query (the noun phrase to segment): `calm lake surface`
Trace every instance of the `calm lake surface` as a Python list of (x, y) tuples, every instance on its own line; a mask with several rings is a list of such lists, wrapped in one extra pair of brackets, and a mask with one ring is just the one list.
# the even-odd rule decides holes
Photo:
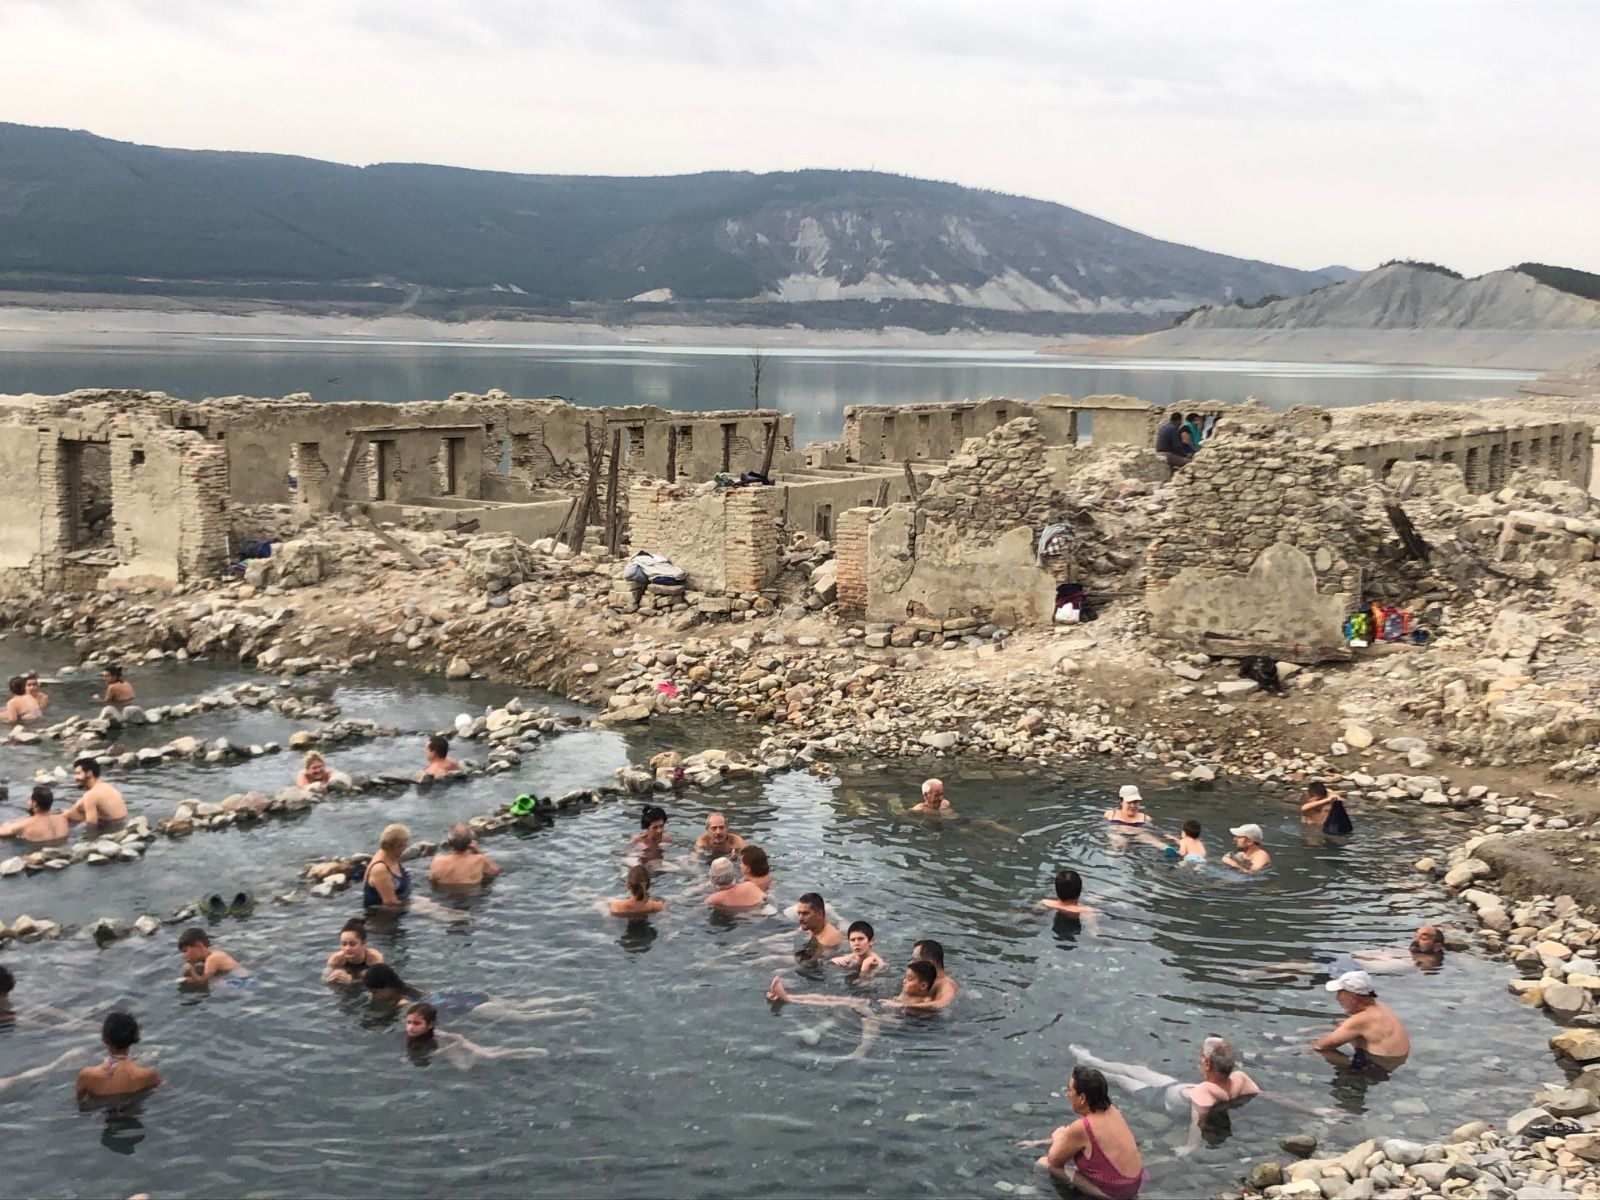
[[(654, 404), (679, 411), (737, 408), (751, 405), (751, 350), (734, 347), (474, 343), (173, 336), (51, 336), (0, 334), (0, 393), (59, 393), (83, 387), (123, 387), (159, 390), (184, 398), (309, 392), (319, 400), (420, 400), (499, 388), (515, 396), (559, 395), (585, 405)], [(839, 437), (846, 405), (899, 404), (1005, 396), (1030, 400), (1045, 394), (1124, 393), (1163, 405), (1191, 399), (1237, 401), (1253, 395), (1274, 409), (1304, 403), (1336, 407), (1391, 399), (1456, 401), (1508, 395), (1536, 373), (1493, 369), (1059, 357), (1018, 350), (957, 351), (819, 348), (765, 348), (760, 403), (795, 413), (798, 444)]]
[[(1388, 1082), (1367, 1085), (1292, 1047), (1338, 1015), (1319, 978), (1251, 978), (1250, 967), (1405, 943), (1417, 922), (1455, 915), (1408, 864), (1454, 839), (1432, 814), (1361, 812), (1347, 847), (1305, 836), (1287, 799), (1253, 790), (1171, 791), (1144, 780), (1147, 804), (1165, 827), (1195, 816), (1215, 856), (1231, 823), (1260, 820), (1276, 865), (1265, 879), (1180, 868), (1148, 846), (1119, 844), (1099, 819), (1120, 779), (912, 761), (888, 771), (844, 763), (837, 781), (798, 772), (667, 800), (676, 844), (655, 886), (669, 910), (643, 923), (601, 916), (595, 902), (620, 893), (626, 841), (638, 828), (639, 801), (615, 801), (485, 845), (506, 872), (451, 925), (410, 912), (374, 933), (373, 943), (418, 987), (551, 1002), (552, 1018), (531, 1023), (468, 1013), (444, 1024), (487, 1047), (545, 1047), (547, 1059), (482, 1062), (465, 1071), (407, 1053), (394, 1020), (318, 979), (357, 894), (276, 906), (306, 860), (371, 848), (382, 825), (402, 820), (422, 839), (529, 788), (544, 793), (603, 783), (615, 767), (671, 743), (687, 749), (730, 743), (716, 726), (661, 724), (638, 734), (587, 731), (550, 738), (508, 775), (430, 791), (330, 800), (296, 819), (158, 842), (142, 861), (0, 880), (0, 912), (76, 922), (169, 909), (214, 891), (253, 890), (262, 901), (251, 915), (217, 922), (212, 937), (254, 973), (253, 983), (201, 997), (179, 993), (175, 928), (100, 949), (84, 937), (0, 948), (17, 981), (17, 1008), (44, 1002), (96, 1022), (117, 1004), (136, 1012), (166, 1086), (127, 1112), (76, 1112), (66, 1068), (7, 1093), (0, 1113), (13, 1195), (617, 1196), (1050, 1195), (1017, 1143), (1063, 1122), (1071, 1045), (1192, 1079), (1198, 1043), (1214, 1031), (1232, 1037), (1255, 1080), (1294, 1108), (1261, 1099), (1234, 1113), (1192, 1159), (1174, 1158), (1182, 1124), (1123, 1094), (1160, 1196), (1203, 1195), (1225, 1186), (1290, 1132), (1310, 1131), (1343, 1148), (1370, 1134), (1433, 1137), (1468, 1119), (1504, 1117), (1549, 1073), (1543, 1020), (1506, 994), (1507, 967), (1458, 952), (1435, 974), (1381, 979), (1380, 991), (1413, 1032), (1413, 1059)], [(706, 872), (687, 847), (713, 805), (772, 855), (777, 905), (820, 890), (836, 923), (870, 919), (891, 975), (859, 994), (882, 994), (898, 978), (916, 937), (937, 937), (964, 992), (950, 1011), (930, 1017), (887, 1016), (863, 1059), (849, 1060), (863, 1029), (854, 1013), (767, 1005), (762, 992), (776, 968), (794, 991), (851, 992), (839, 970), (797, 972), (785, 955), (792, 923), (779, 916), (712, 917), (701, 904)], [(508, 697), (503, 687), (370, 673), (308, 683), (355, 715), (378, 717), (412, 733), (330, 752), (333, 766), (359, 770), (420, 764), (420, 732)], [(296, 761), (286, 753), (228, 767), (181, 764), (114, 775), (134, 810), (165, 817), (177, 800), (289, 783)], [(284, 738), (298, 723), (257, 711), (217, 712), (128, 735), (129, 747), (176, 737)], [(0, 1025), (0, 1077), (96, 1042), (92, 1032)], [(130, 669), (143, 702), (159, 705), (246, 676), (213, 664)], [(1080, 869), (1102, 914), (1097, 930), (1030, 911), (1059, 866)], [(1005, 824), (929, 826), (900, 811), (936, 768), (959, 811)], [(32, 666), (50, 674), (72, 659), (68, 646), (15, 636), (0, 639), (0, 677)], [(61, 761), (58, 747), (0, 747), (0, 769), (18, 809), (24, 779)], [(84, 710), (93, 677), (83, 672), (51, 686), (54, 713)]]

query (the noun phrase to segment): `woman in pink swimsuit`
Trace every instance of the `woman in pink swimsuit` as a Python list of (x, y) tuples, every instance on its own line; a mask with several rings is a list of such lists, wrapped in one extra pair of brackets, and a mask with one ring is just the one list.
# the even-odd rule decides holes
[(1056, 1130), (1049, 1142), (1049, 1150), (1037, 1163), (1088, 1196), (1109, 1200), (1133, 1200), (1148, 1180), (1134, 1137), (1122, 1114), (1111, 1104), (1106, 1077), (1098, 1070), (1080, 1065), (1073, 1070), (1066, 1096), (1080, 1119)]

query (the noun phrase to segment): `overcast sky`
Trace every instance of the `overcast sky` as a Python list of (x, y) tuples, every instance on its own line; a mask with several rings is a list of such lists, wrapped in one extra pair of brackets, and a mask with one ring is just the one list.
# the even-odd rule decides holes
[(353, 163), (405, 160), (529, 172), (652, 174), (710, 169), (875, 168), (1055, 200), (1154, 235), (1223, 252), (1308, 268), (1338, 263), (1365, 268), (1390, 257), (1429, 258), (1473, 274), (1530, 259), (1600, 270), (1600, 2), (1412, 2), (1024, 0), (576, 0), (0, 0), (0, 120), (86, 129), (110, 137), (168, 146), (286, 152)]

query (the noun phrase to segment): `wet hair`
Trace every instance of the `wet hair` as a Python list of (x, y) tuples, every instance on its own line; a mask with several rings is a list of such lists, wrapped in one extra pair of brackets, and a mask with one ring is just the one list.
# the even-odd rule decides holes
[(908, 969), (924, 987), (932, 991), (937, 981), (937, 972), (931, 963), (915, 960), (908, 964)]
[(433, 1032), (438, 1022), (438, 1010), (434, 1004), (426, 1002), (419, 1002), (410, 1006), (407, 1013), (414, 1012), (421, 1016), (427, 1023), (430, 1035)]
[(387, 964), (375, 964), (367, 968), (363, 975), (363, 982), (369, 991), (386, 990), (405, 990), (406, 985), (393, 967)]
[(1069, 869), (1063, 869), (1056, 873), (1054, 883), (1056, 894), (1059, 901), (1070, 903), (1076, 902), (1081, 897), (1083, 886), (1082, 876), (1075, 870)]
[(367, 924), (364, 918), (356, 917), (348, 920), (341, 928), (340, 933), (349, 932), (354, 933), (363, 944), (367, 941)]
[(36, 804), (42, 813), (50, 810), (54, 802), (54, 796), (50, 787), (44, 784), (34, 785), (31, 794), (31, 799)]
[(1084, 1101), (1090, 1112), (1103, 1112), (1110, 1107), (1110, 1101), (1108, 1083), (1103, 1073), (1096, 1069), (1082, 1065), (1074, 1066), (1071, 1076), (1071, 1086)]
[[(1419, 928), (1411, 943), (1411, 950), (1426, 953), (1441, 953), (1445, 948), (1444, 932), (1434, 925), (1424, 925)], [(1421, 937), (1423, 930), (1431, 930), (1431, 937), (1426, 940)]]
[(110, 675), (114, 681), (121, 681), (123, 678), (123, 668), (118, 664), (107, 664), (102, 667), (102, 673)]
[(4, 966), (0, 966), (0, 996), (4, 996), (9, 995), (14, 988), (15, 984), (15, 978), (12, 972)]
[(442, 758), (448, 756), (449, 742), (443, 735), (435, 734), (428, 738), (426, 744), (427, 749), (436, 756)]
[(1201, 836), (1202, 830), (1201, 823), (1197, 820), (1191, 818), (1182, 822), (1180, 828), (1182, 833), (1188, 837), (1197, 839)]
[(101, 767), (97, 759), (92, 756), (84, 756), (75, 761), (74, 767), (79, 768), (98, 779), (101, 775)]
[(808, 892), (799, 897), (797, 903), (806, 905), (823, 914), (826, 912), (824, 898), (817, 892)]
[(625, 880), (628, 891), (637, 900), (647, 899), (653, 879), (648, 869), (642, 865), (634, 865), (628, 870)]
[(865, 920), (859, 920), (850, 924), (847, 930), (847, 936), (852, 936), (858, 932), (862, 933), (869, 941), (875, 940), (875, 932), (873, 926)]
[(739, 881), (739, 872), (730, 859), (723, 857), (715, 860), (710, 866), (710, 879), (719, 887), (730, 887)]
[(744, 866), (748, 868), (751, 874), (758, 877), (762, 877), (770, 874), (770, 867), (767, 855), (763, 849), (756, 845), (751, 844), (745, 846), (740, 853), (740, 858)]
[(114, 1011), (105, 1017), (102, 1027), (102, 1038), (108, 1048), (114, 1051), (126, 1051), (141, 1040), (139, 1022), (132, 1014), (121, 1011)]
[(201, 927), (190, 927), (181, 933), (178, 940), (178, 949), (183, 950), (195, 945), (204, 945), (209, 947), (210, 942), (208, 933)]
[(1328, 789), (1325, 783), (1318, 781), (1310, 783), (1307, 787), (1307, 794), (1316, 798), (1325, 798), (1328, 794)]
[(20, 696), (26, 693), (26, 682), (23, 676), (15, 675), (9, 681), (9, 687), (12, 694)]
[(445, 840), (447, 846), (453, 851), (464, 852), (472, 845), (475, 839), (471, 827), (467, 823), (461, 822), (450, 827)]
[(1237, 1064), (1237, 1056), (1235, 1050), (1224, 1037), (1213, 1035), (1204, 1040), (1201, 1046), (1201, 1055), (1221, 1075), (1231, 1075)]
[(665, 823), (669, 817), (665, 809), (657, 805), (646, 805), (641, 812), (640, 821), (640, 830), (645, 830), (658, 821)]
[(407, 826), (398, 823), (388, 825), (381, 831), (379, 839), (379, 848), (385, 850), (402, 849), (408, 845), (411, 839), (411, 835)]
[(924, 939), (914, 943), (913, 952), (917, 957), (933, 963), (942, 969), (944, 965), (944, 951), (942, 946), (938, 941), (931, 939)]

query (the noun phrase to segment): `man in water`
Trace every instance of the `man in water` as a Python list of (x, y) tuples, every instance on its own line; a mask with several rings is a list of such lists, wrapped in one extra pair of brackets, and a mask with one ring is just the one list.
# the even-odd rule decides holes
[(716, 890), (706, 897), (704, 903), (710, 906), (732, 910), (743, 910), (763, 907), (766, 902), (766, 894), (757, 884), (748, 879), (742, 879), (740, 869), (728, 857), (719, 857), (713, 861), (710, 867), (710, 878)]
[[(908, 1008), (933, 1008), (942, 1007), (933, 1000), (933, 994), (937, 973), (929, 962), (914, 961), (908, 965), (903, 977), (901, 990), (896, 997), (878, 1002), (884, 1007)], [(871, 1011), (870, 1002), (858, 997), (831, 996), (812, 993), (793, 994), (786, 992), (780, 976), (774, 975), (766, 993), (766, 998), (773, 1003), (789, 1002), (828, 1007), (850, 1007), (865, 1014)]]
[(68, 832), (68, 821), (65, 816), (51, 811), (54, 803), (53, 793), (47, 785), (40, 784), (33, 787), (28, 804), (28, 815), (0, 826), (0, 837), (15, 838), (32, 843), (51, 842), (66, 838)]
[(101, 779), (101, 766), (94, 757), (86, 756), (74, 763), (74, 780), (84, 793), (63, 815), (69, 823), (81, 821), (91, 828), (103, 828), (127, 818), (127, 807), (119, 791)]
[(1174, 472), (1187, 465), (1194, 452), (1194, 448), (1187, 443), (1183, 436), (1184, 413), (1180, 412), (1173, 412), (1166, 423), (1161, 426), (1157, 433), (1155, 444), (1155, 452)]
[(1261, 845), (1265, 834), (1259, 824), (1249, 823), (1230, 829), (1230, 834), (1235, 838), (1236, 851), (1224, 856), (1219, 862), (1247, 874), (1255, 874), (1264, 870), (1271, 864), (1271, 856)]
[[(1344, 973), (1324, 986), (1335, 994), (1347, 1018), (1330, 1033), (1312, 1043), (1312, 1048), (1336, 1065), (1347, 1065), (1357, 1070), (1374, 1072), (1380, 1079), (1404, 1063), (1410, 1052), (1409, 1035), (1396, 1015), (1379, 1001), (1371, 976), (1365, 970)], [(1348, 1056), (1338, 1048), (1346, 1045), (1355, 1047)]]
[(1055, 899), (1046, 898), (1037, 901), (1036, 906), (1071, 916), (1090, 916), (1096, 911), (1092, 907), (1081, 903), (1083, 884), (1081, 875), (1076, 870), (1064, 869), (1056, 873), (1054, 881)]
[(470, 826), (462, 821), (450, 827), (445, 842), (447, 849), (430, 860), (429, 879), (434, 885), (453, 886), (477, 886), (497, 876), (501, 869), (478, 846)]
[(88, 1101), (134, 1095), (158, 1087), (162, 1081), (158, 1072), (132, 1062), (132, 1047), (140, 1041), (140, 1027), (135, 1017), (125, 1012), (113, 1012), (104, 1019), (101, 1037), (108, 1055), (103, 1063), (82, 1068), (76, 1080), (76, 1096), (81, 1107)]
[(832, 959), (833, 964), (846, 968), (856, 975), (858, 979), (864, 979), (883, 967), (884, 963), (874, 950), (875, 932), (871, 924), (863, 920), (852, 922), (847, 931), (850, 952)]
[(844, 936), (827, 919), (823, 897), (817, 892), (808, 892), (799, 898), (796, 909), (796, 916), (800, 932), (808, 936), (807, 945), (795, 953), (796, 959), (803, 962), (817, 961), (825, 956), (825, 952), (832, 950), (843, 944)]
[(912, 813), (945, 817), (953, 817), (955, 814), (946, 800), (943, 781), (936, 778), (930, 778), (921, 784), (921, 801), (905, 811)]
[(1307, 785), (1305, 798), (1300, 807), (1301, 822), (1306, 825), (1321, 827), (1325, 821), (1329, 810), (1335, 801), (1343, 801), (1343, 796), (1339, 793), (1331, 791), (1322, 781), (1315, 781)]
[(418, 1002), (407, 1007), (404, 1018), (404, 1033), (408, 1051), (415, 1052), (439, 1051), (451, 1066), (464, 1070), (479, 1060), (546, 1057), (548, 1052), (541, 1048), (485, 1048), (458, 1034), (439, 1031), (437, 1027), (439, 1013), (435, 1005), (427, 1002)]
[(32, 724), (39, 722), (44, 715), (37, 701), (28, 694), (26, 677), (18, 675), (11, 678), (9, 682), (10, 696), (0, 717), (4, 724), (12, 726)]
[(125, 680), (122, 668), (115, 664), (109, 664), (101, 671), (104, 692), (91, 695), (91, 702), (104, 704), (98, 717), (115, 725), (124, 725), (143, 720), (144, 716), (143, 710), (133, 703), (135, 695), (132, 685)]
[(932, 1007), (943, 1008), (949, 1006), (959, 991), (958, 983), (944, 971), (944, 949), (937, 940), (925, 939), (915, 942), (913, 948), (913, 961), (924, 961), (935, 968), (935, 981), (931, 996)]
[(1237, 1068), (1237, 1056), (1230, 1043), (1220, 1036), (1210, 1036), (1202, 1042), (1199, 1054), (1200, 1083), (1188, 1084), (1147, 1067), (1099, 1060), (1081, 1046), (1073, 1045), (1068, 1048), (1081, 1064), (1100, 1070), (1111, 1083), (1121, 1086), (1142, 1099), (1147, 1099), (1174, 1115), (1191, 1114), (1187, 1144), (1177, 1149), (1180, 1155), (1191, 1153), (1200, 1143), (1202, 1127), (1214, 1110), (1241, 1102), (1259, 1094), (1260, 1089), (1248, 1075)]
[(30, 672), (24, 677), (26, 693), (35, 703), (42, 715), (49, 706), (49, 695), (42, 690), (37, 672)]
[(179, 985), (193, 988), (207, 985), (218, 976), (237, 972), (241, 977), (246, 974), (229, 954), (212, 946), (206, 931), (198, 926), (185, 929), (178, 939), (178, 948), (185, 964)]
[(712, 812), (706, 816), (705, 831), (697, 837), (694, 846), (695, 852), (712, 856), (732, 858), (742, 851), (747, 843), (742, 837), (730, 831), (725, 816), (719, 812)]
[(438, 778), (461, 769), (461, 763), (449, 755), (449, 742), (443, 735), (435, 734), (428, 737), (425, 742), (425, 757), (426, 761), (423, 772), (427, 777)]

